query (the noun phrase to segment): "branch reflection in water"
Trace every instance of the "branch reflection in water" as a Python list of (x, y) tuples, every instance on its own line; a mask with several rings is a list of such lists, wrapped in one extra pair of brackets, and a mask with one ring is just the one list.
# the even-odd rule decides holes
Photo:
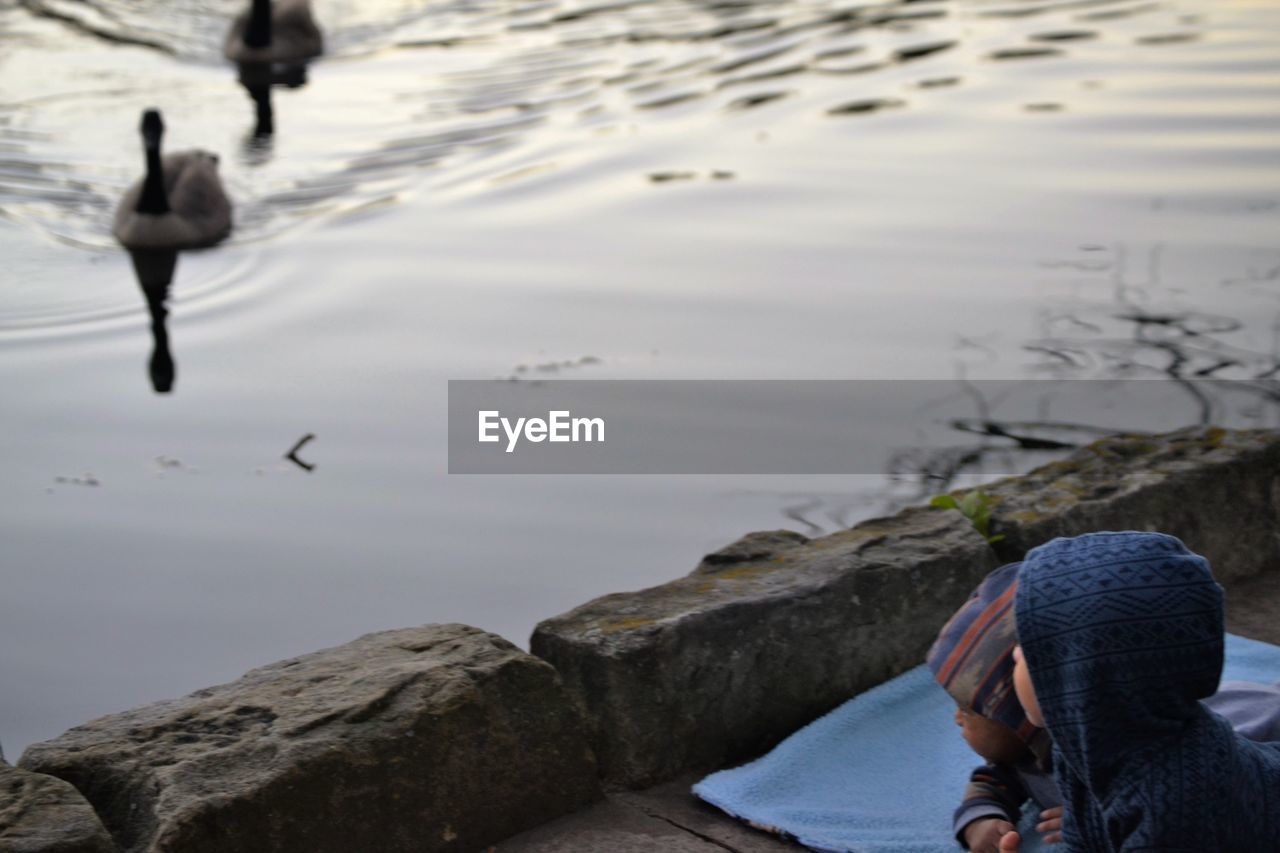
[[(968, 398), (971, 414), (944, 417), (949, 430), (979, 437), (977, 444), (905, 450), (889, 463), (889, 476), (911, 486), (902, 503), (906, 505), (953, 486), (962, 475), (985, 475), (991, 462), (1023, 468), (1044, 463), (1103, 436), (1135, 431), (1132, 427), (1101, 421), (1081, 423), (1046, 413), (1075, 411), (1065, 400), (1080, 387), (1096, 387), (1098, 397), (1124, 394), (1118, 390), (1138, 380), (1157, 381), (1169, 391), (1167, 406), (1171, 419), (1152, 432), (1191, 426), (1273, 427), (1280, 415), (1280, 337), (1261, 347), (1241, 334), (1248, 327), (1243, 319), (1185, 304), (1179, 297), (1182, 291), (1166, 282), (1169, 264), (1164, 243), (1156, 243), (1143, 252), (1120, 242), (1113, 246), (1082, 244), (1075, 255), (1042, 261), (1042, 268), (1067, 273), (1072, 297), (1045, 308), (1042, 334), (1023, 343), (1023, 350), (1038, 359), (1028, 367), (1044, 380), (1027, 382), (1027, 389), (1042, 398), (1043, 416), (1028, 418), (1007, 413), (1017, 405), (1016, 383), (994, 395), (990, 384), (961, 381), (959, 399)], [(1260, 268), (1220, 275), (1220, 287), (1258, 286), (1268, 288), (1280, 269), (1273, 255)], [(1093, 289), (1111, 294), (1106, 302), (1078, 296)], [(1021, 467), (1009, 461), (1015, 454), (1027, 461)], [(1124, 408), (1118, 399), (1115, 414)]]

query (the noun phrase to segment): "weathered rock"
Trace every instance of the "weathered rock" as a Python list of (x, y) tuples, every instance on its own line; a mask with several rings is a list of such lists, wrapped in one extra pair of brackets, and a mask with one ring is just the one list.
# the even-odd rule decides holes
[(694, 571), (698, 573), (713, 573), (729, 566), (760, 561), (772, 558), (799, 545), (809, 542), (808, 538), (796, 532), (787, 530), (751, 532), (731, 544), (704, 556), (700, 564)]
[(1058, 536), (1071, 536), (1098, 530), (1157, 530), (1178, 536), (1193, 550), (1207, 557), (1219, 581), (1233, 581), (1280, 567), (1280, 431), (1232, 431), (1216, 428), (1191, 428), (1159, 436), (1119, 436), (1095, 442), (1066, 459), (1045, 466), (1029, 474), (982, 487), (993, 503), (991, 531), (1007, 537), (995, 547), (1005, 559), (1020, 559), (1028, 549)]
[(670, 779), (687, 770), (706, 770), (764, 751), (792, 731), (854, 695), (921, 662), (938, 629), (984, 575), (998, 564), (995, 553), (959, 513), (918, 508), (813, 541), (787, 531), (754, 534), (714, 554), (686, 578), (637, 592), (605, 596), (538, 625), (531, 640), (534, 653), (553, 663), (594, 721), (593, 741), (605, 780), (612, 786), (636, 788)]
[(4, 853), (117, 853), (117, 848), (91, 806), (73, 786), (59, 779), (0, 764), (0, 850)]
[(582, 731), (582, 720), (553, 669), (501, 638), (464, 625), (430, 625), (367, 635), (345, 645), (256, 669), (234, 682), (90, 722), (24, 752), (22, 766), (67, 779), (89, 798), (120, 846), (131, 853), (313, 853), (469, 851), (579, 808), (599, 796), (595, 765)]

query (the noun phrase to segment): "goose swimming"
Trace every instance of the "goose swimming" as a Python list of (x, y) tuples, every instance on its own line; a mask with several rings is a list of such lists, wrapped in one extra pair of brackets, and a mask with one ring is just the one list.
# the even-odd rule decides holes
[(198, 149), (169, 154), (162, 157), (160, 148), (165, 125), (158, 110), (150, 109), (144, 112), (140, 127), (146, 160), (146, 174), (127, 191), (116, 213), (112, 233), (121, 244), (130, 249), (186, 249), (210, 246), (224, 240), (232, 228), (231, 205), (219, 176), (217, 155)]
[(252, 0), (250, 8), (239, 15), (233, 23), (224, 46), (225, 57), (234, 62), (252, 64), (300, 62), (323, 54), (323, 36), (311, 13), (310, 0)]

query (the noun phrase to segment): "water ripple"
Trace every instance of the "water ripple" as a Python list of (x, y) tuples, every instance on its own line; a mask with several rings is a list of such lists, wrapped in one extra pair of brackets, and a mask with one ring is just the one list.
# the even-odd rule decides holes
[(575, 120), (599, 129), (703, 114), (734, 122), (788, 110), (875, 123), (883, 113), (912, 112), (994, 79), (989, 99), (1029, 122), (1072, 113), (1074, 106), (1040, 91), (1042, 69), (1075, 60), (1078, 75), (1126, 61), (1136, 44), (1152, 51), (1195, 49), (1205, 26), (1168, 3), (1125, 0), (937, 0), (882, 2), (863, 0), (619, 0), (554, 0), (516, 4), (482, 0), (315, 0), (332, 52), (310, 69), (307, 86), (255, 84), (220, 62), (221, 38), (239, 3), (210, 0), (0, 0), (0, 39), (8, 48), (0, 91), (0, 208), (3, 216), (60, 243), (95, 250), (111, 249), (109, 225), (116, 200), (141, 169), (135, 117), (147, 105), (164, 108), (174, 150), (197, 144), (217, 152), (236, 207), (235, 242), (265, 241), (301, 225), (386, 203), (420, 183), (427, 172), (495, 158), (492, 172), (477, 187), (527, 180), (554, 167), (501, 162), (501, 154)]

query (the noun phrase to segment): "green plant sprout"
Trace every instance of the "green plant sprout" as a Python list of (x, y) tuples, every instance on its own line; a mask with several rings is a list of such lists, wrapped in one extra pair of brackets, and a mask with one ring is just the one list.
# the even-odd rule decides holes
[(992, 545), (1006, 538), (1003, 534), (992, 536), (989, 531), (991, 511), (993, 504), (990, 498), (978, 488), (958, 499), (950, 493), (933, 497), (930, 501), (930, 505), (937, 508), (957, 510), (969, 520), (978, 533), (984, 537), (988, 543)]

